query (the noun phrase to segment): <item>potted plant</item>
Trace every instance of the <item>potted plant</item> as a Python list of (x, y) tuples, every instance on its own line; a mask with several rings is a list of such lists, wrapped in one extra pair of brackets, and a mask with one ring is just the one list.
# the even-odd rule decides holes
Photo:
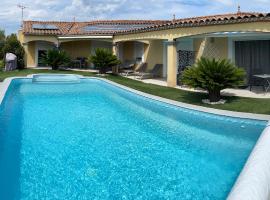
[(222, 59), (220, 60), (204, 58), (202, 56), (192, 67), (188, 67), (183, 73), (181, 77), (181, 81), (186, 85), (196, 88), (197, 87), (204, 89), (208, 92), (209, 100), (211, 102), (217, 102), (221, 100), (221, 90), (230, 87), (235, 87), (240, 86), (244, 84), (244, 79), (246, 74), (244, 69), (238, 67), (233, 64), (230, 60), (226, 59)]

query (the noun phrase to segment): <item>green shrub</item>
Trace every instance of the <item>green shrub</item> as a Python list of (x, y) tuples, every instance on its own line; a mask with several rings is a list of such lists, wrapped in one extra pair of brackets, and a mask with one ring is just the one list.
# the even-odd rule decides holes
[(108, 68), (110, 68), (116, 66), (121, 63), (118, 59), (117, 56), (113, 55), (112, 52), (107, 49), (99, 48), (95, 50), (95, 55), (90, 55), (88, 59), (88, 61), (93, 63), (96, 68), (98, 69), (100, 74), (103, 74), (107, 72)]
[(65, 51), (56, 49), (49, 49), (47, 53), (41, 60), (42, 64), (52, 67), (53, 70), (57, 70), (60, 67), (65, 65), (69, 65), (70, 61), (70, 57)]
[(7, 53), (12, 53), (16, 55), (17, 56), (17, 60), (18, 68), (20, 69), (24, 68), (25, 64), (24, 62), (24, 58), (25, 52), (23, 47), (17, 38), (17, 36), (16, 34), (12, 34), (8, 36), (7, 35), (3, 48), (4, 56)]
[(3, 60), (0, 60), (0, 71), (2, 71), (5, 66), (5, 64)]
[(5, 36), (5, 31), (4, 30), (0, 30), (0, 60), (4, 59), (4, 54), (3, 49), (5, 42), (6, 37)]
[(204, 89), (208, 91), (209, 97), (210, 102), (218, 102), (221, 98), (220, 91), (226, 88), (240, 86), (244, 84), (245, 72), (242, 68), (236, 67), (231, 61), (226, 59), (220, 60), (201, 58), (197, 62), (194, 66), (187, 68), (183, 73), (181, 80), (185, 84), (194, 88), (198, 87)]

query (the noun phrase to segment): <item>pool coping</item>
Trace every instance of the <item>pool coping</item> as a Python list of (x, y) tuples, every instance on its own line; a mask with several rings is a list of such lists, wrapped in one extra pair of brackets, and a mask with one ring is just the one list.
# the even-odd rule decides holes
[[(10, 84), (12, 80), (17, 78), (18, 77), (12, 77), (10, 78), (6, 78), (2, 83), (0, 86), (0, 106), (4, 98)], [(19, 77), (18, 78), (22, 78), (23, 77)]]
[(179, 107), (202, 112), (214, 114), (223, 116), (239, 118), (247, 119), (251, 119), (265, 121), (269, 121), (270, 123), (270, 115), (259, 114), (242, 112), (231, 111), (218, 109), (205, 107), (181, 102), (161, 97), (136, 90), (120, 84), (114, 82), (103, 78), (95, 77), (89, 77), (92, 79), (98, 79), (106, 82), (116, 86), (118, 87), (134, 93), (141, 96), (155, 100), (162, 102)]
[[(179, 107), (223, 116), (239, 118), (269, 121), (265, 129), (259, 138), (256, 144), (248, 158), (242, 170), (234, 184), (228, 196), (228, 200), (263, 200), (270, 199), (270, 157), (269, 159), (270, 151), (270, 115), (265, 115), (248, 113), (244, 113), (231, 111), (221, 110), (199, 106), (183, 103), (149, 94), (133, 89), (103, 78), (95, 77), (86, 77), (79, 75), (73, 74), (83, 79), (94, 79), (103, 81), (123, 89), (144, 97), (162, 102)], [(1, 105), (7, 90), (12, 80), (19, 79), (32, 78), (33, 74), (26, 77), (14, 77), (6, 78), (0, 86), (0, 105)]]

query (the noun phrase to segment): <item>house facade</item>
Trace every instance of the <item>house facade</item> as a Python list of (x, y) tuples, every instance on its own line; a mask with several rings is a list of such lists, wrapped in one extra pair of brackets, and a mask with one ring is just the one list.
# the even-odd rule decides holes
[[(107, 21), (74, 22), (52, 22), (28, 21), (24, 21), (23, 28), (19, 33), (19, 39), (23, 45), (26, 52), (26, 59), (27, 67), (42, 67), (42, 63), (40, 61), (42, 56), (48, 49), (55, 48), (60, 48), (66, 51), (74, 61), (79, 58), (85, 58), (94, 53), (96, 48), (102, 48), (113, 49), (113, 35), (124, 30), (138, 29), (154, 25), (165, 23), (167, 21), (141, 20), (125, 20), (111, 21)], [(143, 44), (131, 42), (123, 45), (124, 53), (122, 56), (132, 60), (135, 57), (142, 57)], [(133, 47), (135, 50), (133, 53)]]
[(255, 74), (270, 74), (270, 13), (249, 13), (240, 12), (233, 14), (228, 14), (179, 19), (169, 21), (159, 20), (135, 20), (76, 22), (47, 22), (25, 21), (23, 28), (19, 33), (19, 38), (26, 51), (26, 57), (27, 67), (34, 67), (43, 66), (40, 62), (40, 58), (48, 49), (57, 47), (63, 49), (68, 52), (75, 61), (81, 58), (88, 56), (94, 52), (96, 48), (107, 48), (112, 50), (114, 54), (118, 56), (123, 63), (146, 62), (149, 69), (153, 68), (155, 64), (163, 64), (161, 76), (167, 79), (167, 85), (173, 87), (177, 85), (177, 75), (188, 66), (192, 65), (199, 57), (206, 57), (220, 59), (224, 58), (231, 59), (237, 66), (245, 68), (247, 72), (247, 79), (249, 79)]

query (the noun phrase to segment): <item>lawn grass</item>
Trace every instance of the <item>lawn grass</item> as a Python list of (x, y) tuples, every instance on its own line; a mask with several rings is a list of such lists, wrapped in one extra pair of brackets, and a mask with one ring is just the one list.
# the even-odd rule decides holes
[[(270, 99), (260, 99), (237, 97), (222, 97), (227, 100), (227, 103), (223, 105), (207, 105), (202, 103), (200, 99), (206, 98), (206, 94), (197, 93), (193, 92), (185, 91), (173, 88), (169, 88), (167, 87), (150, 84), (148, 84), (138, 81), (126, 78), (119, 76), (109, 75), (104, 78), (112, 81), (126, 86), (137, 90), (158, 96), (170, 99), (181, 102), (193, 104), (208, 107), (219, 109), (234, 111), (243, 112), (255, 113), (260, 114), (270, 114)], [(40, 73), (65, 73), (78, 74), (86, 76), (95, 76), (95, 74), (89, 72), (67, 71), (63, 71), (59, 70), (55, 71), (49, 70), (26, 69), (24, 70), (20, 70), (9, 72), (0, 72), (0, 81), (3, 81), (5, 78), (15, 76), (25, 76), (29, 74)]]

